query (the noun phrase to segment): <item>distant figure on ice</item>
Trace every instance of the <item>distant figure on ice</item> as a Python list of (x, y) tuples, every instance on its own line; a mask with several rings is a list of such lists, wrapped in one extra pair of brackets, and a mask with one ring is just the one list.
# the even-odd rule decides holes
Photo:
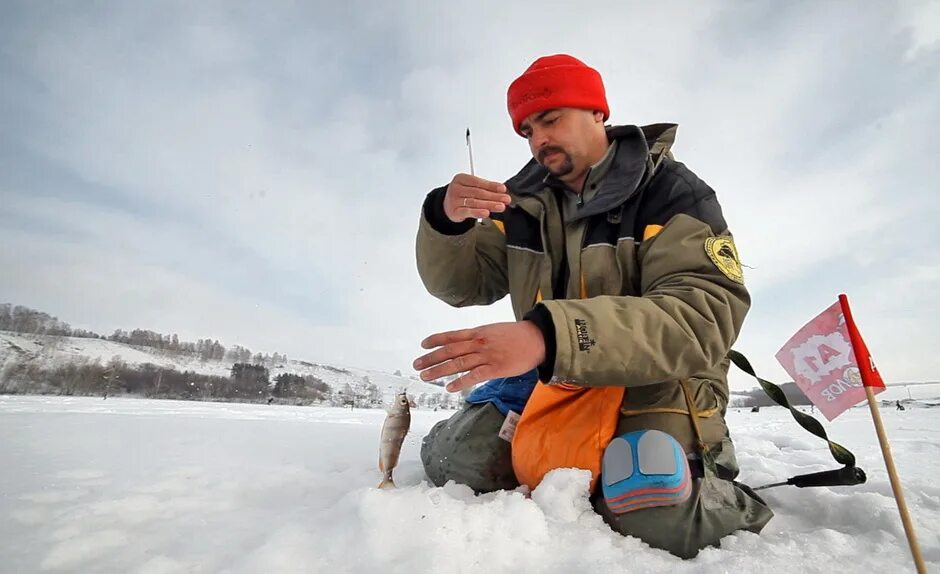
[[(670, 153), (678, 127), (674, 124), (608, 126), (609, 109), (601, 74), (572, 56), (554, 55), (537, 59), (508, 87), (507, 102), (513, 130), (527, 142), (532, 158), (505, 184), (461, 172), (426, 196), (421, 213), (416, 247), (418, 272), (430, 294), (454, 306), (489, 305), (509, 294), (516, 320), (428, 336), (421, 345), (431, 351), (414, 362), (424, 381), (464, 373), (446, 387), (454, 393), (489, 380), (469, 394), (462, 410), (433, 427), (423, 441), (421, 454), (427, 476), (437, 486), (451, 479), (483, 492), (526, 485), (534, 489), (552, 469), (575, 467), (591, 470), (593, 507), (613, 529), (686, 558), (737, 530), (759, 532), (774, 514), (751, 489), (733, 481), (739, 470), (726, 423), (728, 354), (750, 305), (736, 248), (714, 191)], [(668, 489), (637, 470), (653, 465), (668, 475)]]
[(905, 409), (905, 408), (900, 402), (900, 400), (897, 400), (896, 403), (896, 410), (900, 411), (904, 411)]

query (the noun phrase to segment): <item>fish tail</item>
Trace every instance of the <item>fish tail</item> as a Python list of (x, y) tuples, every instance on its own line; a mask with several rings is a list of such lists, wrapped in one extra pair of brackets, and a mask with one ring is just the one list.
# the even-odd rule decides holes
[(379, 489), (393, 488), (397, 488), (392, 478), (391, 472), (387, 472), (383, 477), (383, 479), (378, 486)]

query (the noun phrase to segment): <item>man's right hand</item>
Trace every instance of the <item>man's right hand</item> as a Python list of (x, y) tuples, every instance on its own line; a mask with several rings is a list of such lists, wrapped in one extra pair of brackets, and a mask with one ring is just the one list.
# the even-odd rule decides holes
[(467, 174), (456, 174), (447, 188), (444, 200), (444, 211), (447, 217), (454, 223), (459, 223), (469, 218), (485, 218), (490, 216), (491, 212), (503, 212), (510, 203), (511, 199), (504, 184), (487, 180)]

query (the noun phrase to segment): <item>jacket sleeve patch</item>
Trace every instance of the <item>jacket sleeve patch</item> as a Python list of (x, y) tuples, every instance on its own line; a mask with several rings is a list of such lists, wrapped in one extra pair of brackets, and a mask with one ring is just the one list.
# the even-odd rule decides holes
[(722, 273), (731, 280), (744, 285), (743, 272), (735, 245), (731, 237), (725, 236), (718, 237), (709, 237), (705, 242), (705, 250), (711, 260)]
[(588, 322), (583, 319), (575, 319), (574, 321), (579, 349), (581, 351), (590, 353), (592, 347), (596, 346), (596, 341), (591, 334), (588, 327)]

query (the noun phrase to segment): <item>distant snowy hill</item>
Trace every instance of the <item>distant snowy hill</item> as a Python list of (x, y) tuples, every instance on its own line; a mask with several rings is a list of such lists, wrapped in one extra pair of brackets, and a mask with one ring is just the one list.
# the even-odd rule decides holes
[[(92, 361), (97, 360), (103, 364), (116, 356), (130, 365), (149, 363), (162, 367), (208, 375), (229, 376), (232, 365), (232, 361), (214, 360), (204, 361), (194, 356), (135, 346), (103, 339), (20, 334), (7, 331), (0, 331), (0, 371), (11, 361), (24, 361), (37, 362), (41, 367), (49, 368), (83, 359)], [(381, 390), (387, 404), (393, 395), (404, 390), (413, 398), (422, 394), (444, 396), (449, 394), (442, 387), (421, 381), (415, 375), (410, 377), (372, 370), (318, 364), (302, 360), (291, 359), (269, 366), (271, 380), (281, 373), (289, 373), (307, 377), (312, 375), (328, 384), (335, 390), (341, 390), (347, 382), (353, 389), (367, 379)]]

